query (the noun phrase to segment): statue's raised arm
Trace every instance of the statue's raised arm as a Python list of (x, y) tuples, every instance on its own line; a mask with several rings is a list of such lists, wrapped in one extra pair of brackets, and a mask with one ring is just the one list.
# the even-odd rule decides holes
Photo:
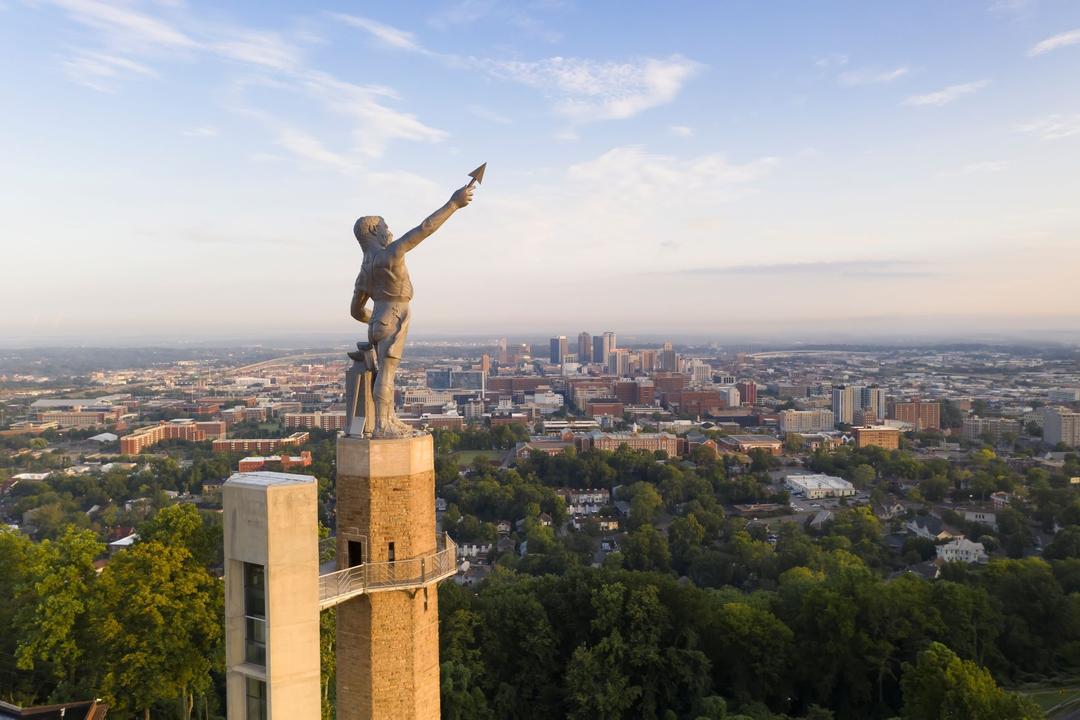
[(414, 248), (441, 227), (444, 222), (456, 211), (466, 206), (472, 201), (473, 191), (472, 183), (457, 190), (451, 197), (449, 201), (429, 216), (419, 225), (391, 244), (390, 248), (391, 252), (402, 254)]

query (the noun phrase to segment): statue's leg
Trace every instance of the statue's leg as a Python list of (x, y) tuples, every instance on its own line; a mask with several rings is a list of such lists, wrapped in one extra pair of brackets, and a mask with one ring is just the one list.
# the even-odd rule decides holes
[(393, 435), (401, 433), (401, 425), (396, 419), (394, 412), (394, 379), (399, 362), (398, 358), (380, 358), (378, 371), (375, 380), (373, 393), (377, 420), (376, 425), (377, 432), (384, 435)]

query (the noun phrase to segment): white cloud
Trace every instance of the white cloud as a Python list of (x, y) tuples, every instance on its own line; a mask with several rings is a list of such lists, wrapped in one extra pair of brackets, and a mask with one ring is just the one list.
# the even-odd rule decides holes
[(629, 118), (651, 108), (671, 102), (689, 79), (703, 66), (678, 54), (665, 58), (646, 58), (622, 63), (558, 57), (535, 62), (482, 60), (478, 62), (495, 76), (541, 89), (556, 98), (555, 110), (559, 115), (578, 122)]
[(837, 78), (840, 85), (848, 87), (890, 83), (905, 76), (909, 73), (909, 67), (901, 66), (890, 70), (854, 70), (841, 73)]
[(299, 53), (295, 47), (284, 41), (277, 33), (249, 30), (233, 30), (223, 39), (213, 43), (212, 49), (219, 54), (230, 59), (272, 69), (288, 71), (297, 68), (300, 64)]
[(189, 129), (182, 132), (183, 135), (189, 137), (216, 137), (219, 133), (215, 127), (209, 126), (200, 126), (200, 127)]
[(197, 42), (183, 32), (160, 20), (119, 5), (93, 0), (53, 0), (54, 4), (66, 10), (73, 19), (83, 24), (106, 32), (127, 44), (134, 44), (145, 47), (192, 48), (197, 46)]
[(123, 75), (130, 74), (152, 77), (157, 75), (151, 68), (124, 57), (89, 51), (79, 51), (63, 61), (62, 66), (67, 77), (74, 82), (99, 91), (111, 92), (115, 89), (113, 81)]
[(639, 146), (616, 147), (593, 160), (571, 166), (567, 173), (570, 180), (589, 185), (595, 192), (628, 196), (651, 196), (662, 191), (673, 190), (680, 193), (698, 193), (704, 196), (712, 196), (716, 193), (726, 194), (731, 186), (744, 185), (763, 178), (777, 166), (778, 160), (772, 157), (765, 157), (742, 165), (730, 164), (722, 154), (709, 154), (685, 160), (673, 156), (650, 153)]
[(1064, 47), (1080, 44), (1080, 28), (1061, 33), (1048, 38), (1036, 44), (1029, 50), (1028, 55), (1032, 57), (1036, 56)]
[(381, 41), (393, 47), (406, 50), (423, 52), (424, 50), (416, 40), (414, 34), (368, 18), (339, 13), (331, 13), (331, 17), (357, 28), (363, 29)]
[(902, 104), (913, 106), (942, 106), (952, 102), (964, 96), (976, 93), (990, 84), (988, 78), (973, 82), (949, 86), (938, 91), (926, 94), (909, 96)]
[(688, 138), (693, 137), (695, 133), (692, 127), (681, 125), (674, 125), (669, 127), (669, 132), (677, 137)]
[(847, 55), (835, 53), (829, 55), (816, 58), (814, 63), (816, 67), (825, 69), (839, 67), (846, 65), (850, 59)]
[(1018, 126), (1019, 131), (1036, 135), (1045, 140), (1055, 140), (1080, 135), (1080, 114), (1069, 115), (1053, 114), (1043, 119), (1034, 121)]
[(369, 158), (376, 158), (381, 156), (388, 142), (395, 140), (404, 140), (433, 143), (440, 142), (447, 137), (447, 132), (426, 125), (414, 115), (396, 110), (383, 103), (388, 99), (397, 99), (396, 92), (381, 86), (362, 86), (342, 81), (326, 73), (310, 72), (303, 79), (302, 84), (306, 92), (321, 102), (329, 111), (345, 118), (353, 124), (353, 135), (357, 152)]
[(353, 169), (355, 165), (343, 156), (328, 149), (317, 139), (310, 135), (294, 128), (285, 127), (278, 132), (278, 143), (284, 148), (299, 158), (318, 164), (325, 165), (338, 170), (347, 171)]

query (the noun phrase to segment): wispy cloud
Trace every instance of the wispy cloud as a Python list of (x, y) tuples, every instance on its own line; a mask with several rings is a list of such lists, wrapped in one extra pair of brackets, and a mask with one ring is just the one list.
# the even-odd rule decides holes
[(220, 40), (213, 42), (211, 47), (213, 51), (227, 58), (241, 62), (276, 70), (294, 70), (301, 64), (299, 51), (291, 44), (287, 42), (276, 33), (251, 30), (234, 30)]
[(402, 140), (433, 143), (442, 141), (447, 137), (447, 133), (424, 123), (414, 115), (391, 108), (386, 102), (399, 99), (393, 90), (380, 86), (358, 85), (340, 80), (326, 73), (309, 71), (300, 82), (305, 91), (323, 104), (326, 109), (349, 120), (355, 129), (353, 135), (356, 151), (368, 158), (380, 157), (389, 141)]
[(991, 83), (987, 78), (977, 81), (968, 83), (953, 85), (931, 93), (910, 96), (904, 100), (903, 104), (911, 106), (942, 106), (950, 103), (962, 97), (973, 94), (986, 87)]
[(732, 186), (745, 185), (764, 178), (778, 165), (778, 158), (766, 157), (743, 164), (730, 163), (723, 154), (709, 154), (687, 160), (668, 155), (651, 153), (639, 146), (626, 146), (615, 148), (592, 160), (571, 166), (568, 171), (570, 181), (586, 184), (599, 194), (616, 194), (626, 196), (647, 196), (672, 190), (688, 193), (697, 192), (706, 198), (724, 194)]
[(840, 74), (837, 79), (839, 84), (846, 87), (851, 87), (891, 83), (909, 74), (909, 68), (905, 66), (901, 66), (888, 70), (867, 69), (847, 71)]
[(66, 10), (70, 17), (81, 24), (106, 32), (122, 40), (127, 44), (173, 48), (194, 48), (198, 43), (182, 31), (161, 20), (120, 5), (94, 0), (53, 0), (54, 4)]
[(1080, 28), (1061, 33), (1047, 38), (1033, 46), (1028, 52), (1028, 55), (1032, 57), (1044, 54), (1063, 47), (1080, 44)]
[(669, 127), (669, 132), (676, 137), (687, 138), (693, 137), (695, 133), (694, 129), (691, 127), (683, 125), (674, 125)]
[(1044, 140), (1057, 140), (1080, 135), (1080, 114), (1069, 115), (1059, 114), (1054, 114), (1045, 118), (1020, 125), (1017, 129), (1022, 132), (1033, 134)]
[(651, 108), (671, 102), (690, 78), (702, 68), (699, 63), (679, 55), (664, 58), (646, 58), (625, 62), (616, 62), (557, 57), (535, 62), (509, 61), (480, 61), (492, 75), (543, 90), (555, 99), (555, 113), (573, 121), (584, 122), (629, 118)]
[(834, 53), (829, 55), (816, 58), (814, 63), (816, 67), (824, 69), (836, 68), (846, 65), (850, 58), (845, 54)]
[(85, 51), (78, 51), (71, 56), (65, 59), (62, 64), (65, 74), (72, 81), (98, 91), (111, 92), (115, 90), (115, 80), (122, 76), (130, 74), (151, 77), (157, 75), (150, 67), (126, 58), (97, 52)]
[(298, 129), (285, 127), (278, 132), (278, 141), (281, 146), (299, 158), (318, 164), (323, 165), (339, 170), (346, 171), (354, 168), (354, 164), (345, 157), (328, 149), (316, 138)]
[(187, 137), (198, 137), (203, 138), (216, 137), (219, 133), (215, 127), (209, 126), (201, 126), (183, 131), (182, 134)]
[(382, 42), (386, 44), (399, 49), (422, 52), (427, 52), (417, 41), (413, 33), (364, 17), (339, 13), (331, 13), (330, 16), (344, 23), (366, 31)]

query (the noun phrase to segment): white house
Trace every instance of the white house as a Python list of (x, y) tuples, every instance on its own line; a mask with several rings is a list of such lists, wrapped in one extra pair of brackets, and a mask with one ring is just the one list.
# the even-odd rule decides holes
[(957, 561), (967, 563), (983, 563), (988, 561), (988, 556), (982, 544), (960, 537), (937, 547), (937, 558), (947, 562)]

